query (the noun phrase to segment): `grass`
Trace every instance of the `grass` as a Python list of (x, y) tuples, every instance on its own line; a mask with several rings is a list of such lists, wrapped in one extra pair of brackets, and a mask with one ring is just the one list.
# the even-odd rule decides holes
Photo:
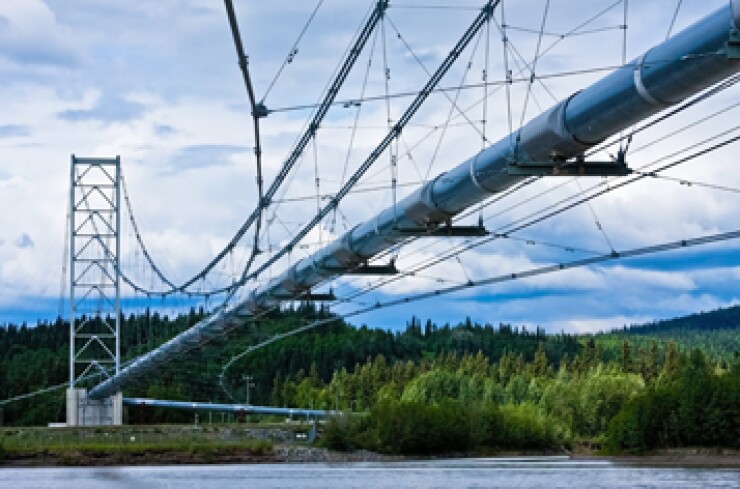
[(190, 427), (148, 427), (144, 428), (124, 427), (107, 427), (103, 428), (73, 428), (51, 429), (41, 428), (0, 430), (0, 460), (27, 457), (36, 457), (44, 455), (65, 458), (71, 457), (126, 456), (152, 454), (178, 454), (198, 456), (221, 455), (239, 455), (264, 456), (272, 453), (273, 445), (271, 441), (245, 437), (242, 431), (236, 430), (194, 429)]
[(9, 456), (28, 455), (42, 453), (59, 455), (72, 452), (88, 455), (123, 454), (135, 454), (181, 452), (195, 454), (200, 453), (233, 452), (247, 453), (253, 455), (265, 455), (271, 453), (273, 445), (270, 441), (256, 440), (247, 440), (240, 442), (171, 442), (155, 443), (157, 442), (123, 444), (94, 442), (87, 442), (68, 444), (53, 444), (30, 447), (13, 447), (4, 449), (5, 455)]

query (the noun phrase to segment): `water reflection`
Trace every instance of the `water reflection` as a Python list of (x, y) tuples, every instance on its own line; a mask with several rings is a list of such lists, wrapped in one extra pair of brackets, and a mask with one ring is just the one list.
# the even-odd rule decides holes
[(347, 489), (352, 488), (478, 488), (511, 488), (520, 487), (550, 489), (643, 487), (680, 489), (685, 488), (740, 488), (740, 469), (720, 469), (628, 467), (601, 460), (571, 460), (566, 457), (513, 457), (509, 458), (490, 458), (334, 464), (277, 464), (86, 468), (0, 468), (0, 489), (48, 488), (53, 489), (131, 488), (138, 489), (161, 488), (184, 489), (195, 488), (252, 487), (268, 489), (287, 488)]

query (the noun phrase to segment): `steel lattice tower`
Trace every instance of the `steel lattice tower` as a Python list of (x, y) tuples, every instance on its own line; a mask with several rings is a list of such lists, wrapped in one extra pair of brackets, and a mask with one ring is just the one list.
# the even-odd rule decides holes
[[(71, 155), (69, 268), (70, 286), (70, 339), (68, 413), (68, 424), (115, 424), (113, 411), (91, 405), (84, 394), (85, 378), (93, 375), (94, 382), (120, 371), (120, 270), (119, 266), (120, 248), (120, 184), (121, 168), (120, 158), (82, 158)], [(88, 419), (94, 411), (94, 419)]]

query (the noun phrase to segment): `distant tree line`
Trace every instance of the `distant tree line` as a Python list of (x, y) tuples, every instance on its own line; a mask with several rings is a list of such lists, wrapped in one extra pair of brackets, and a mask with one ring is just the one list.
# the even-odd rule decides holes
[(701, 351), (683, 352), (670, 342), (664, 350), (651, 347), (644, 356), (643, 368), (636, 368), (626, 339), (623, 357), (604, 363), (589, 337), (580, 353), (570, 360), (563, 357), (557, 367), (549, 360), (542, 341), (530, 362), (520, 356), (507, 353), (494, 364), (483, 354), (442, 354), (431, 360), (388, 363), (381, 354), (350, 372), (339, 370), (329, 383), (323, 383), (312, 368), (307, 376), (275, 385), (272, 396), (286, 404), (310, 402), (324, 408), (333, 407), (368, 410), (368, 417), (338, 416), (327, 429), (326, 443), (335, 449), (364, 448), (390, 453), (435, 453), (454, 451), (487, 452), (504, 449), (559, 449), (581, 443), (608, 448), (614, 451), (642, 451), (655, 448), (679, 446), (740, 446), (740, 368), (737, 360), (726, 371), (708, 361)]
[[(738, 430), (738, 355), (729, 351), (740, 336), (740, 327), (731, 327), (728, 317), (740, 317), (737, 307), (693, 317), (689, 326), (681, 319), (650, 326), (649, 334), (634, 326), (599, 335), (545, 334), (543, 330), (506, 325), (477, 324), (468, 319), (455, 326), (412, 317), (401, 331), (354, 327), (338, 320), (301, 335), (289, 337), (245, 356), (224, 373), (223, 366), (230, 358), (256, 343), (316, 319), (331, 317), (328, 311), (308, 304), (278, 312), (258, 323), (246, 324), (233, 334), (196, 351), (164, 368), (151, 382), (124, 395), (176, 400), (245, 402), (244, 374), (250, 374), (256, 386), (251, 393), (252, 404), (318, 408), (369, 412), (369, 416), (337, 418), (327, 430), (325, 441), (336, 448), (364, 447), (391, 453), (436, 453), (448, 451), (561, 448), (584, 442), (614, 450), (639, 451), (665, 446), (704, 445), (733, 445), (740, 437)], [(68, 323), (59, 319), (54, 323), (0, 327), (0, 400), (67, 381), (68, 375)], [(148, 312), (122, 317), (123, 357), (134, 358), (203, 319), (205, 311), (194, 309), (175, 318)], [(7, 404), (2, 408), (5, 424), (30, 425), (64, 420), (63, 394), (59, 391), (30, 400)], [(130, 408), (128, 422), (191, 422), (193, 414), (153, 409), (143, 413)], [(708, 318), (717, 313), (723, 317), (719, 328), (712, 328)], [(723, 345), (715, 342), (716, 334), (731, 338)], [(676, 341), (667, 340), (662, 328), (668, 328)]]

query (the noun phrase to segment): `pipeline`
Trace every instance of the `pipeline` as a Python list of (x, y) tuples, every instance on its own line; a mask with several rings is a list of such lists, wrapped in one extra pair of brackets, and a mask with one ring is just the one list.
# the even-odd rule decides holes
[(123, 405), (128, 406), (155, 407), (194, 411), (228, 412), (233, 413), (253, 414), (276, 415), (294, 417), (321, 418), (333, 415), (340, 415), (341, 411), (334, 411), (314, 409), (294, 408), (283, 408), (267, 406), (260, 406), (241, 404), (231, 404), (164, 400), (144, 398), (123, 398)]
[(559, 103), (524, 126), (518, 131), (492, 145), (450, 171), (439, 175), (406, 198), (353, 229), (317, 253), (298, 262), (277, 278), (252, 292), (242, 309), (253, 314), (274, 307), (286, 296), (298, 296), (331, 277), (359, 266), (374, 256), (406, 239), (400, 229), (432, 229), (444, 223), (465, 209), (513, 186), (526, 177), (506, 172), (510, 163), (520, 161), (564, 161), (577, 156), (615, 133), (672, 105), (737, 72), (740, 68), (740, 62), (723, 55), (732, 28), (740, 27), (740, 0), (733, 0), (730, 4), (705, 18), (584, 90)]
[(438, 176), (395, 205), (357, 226), (324, 248), (296, 263), (279, 276), (253, 291), (246, 300), (206, 319), (137, 360), (117, 374), (92, 389), (88, 396), (95, 398), (106, 397), (134, 384), (158, 366), (191, 349), (206, 343), (284, 301), (299, 297), (317, 285), (366, 263), (374, 256), (407, 239), (404, 229), (434, 229), (469, 207), (513, 186), (526, 177), (508, 171), (513, 162), (563, 162), (579, 156), (608, 137), (675, 104), (740, 71), (740, 60), (737, 55), (740, 24), (740, 0), (729, 0), (727, 4), (583, 90), (574, 94), (524, 125), (521, 129), (493, 144), (449, 171)]

